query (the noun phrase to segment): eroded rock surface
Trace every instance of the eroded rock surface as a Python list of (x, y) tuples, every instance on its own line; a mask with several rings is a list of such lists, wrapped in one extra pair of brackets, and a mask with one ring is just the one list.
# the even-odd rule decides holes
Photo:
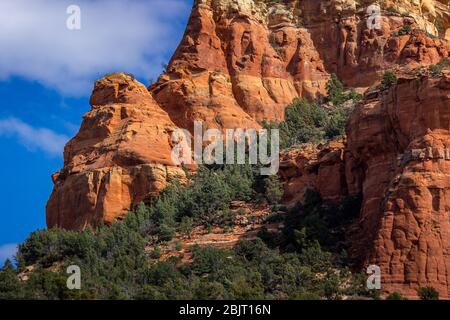
[(156, 194), (164, 188), (171, 177), (183, 176), (183, 170), (173, 165), (171, 158), (171, 133), (177, 128), (168, 116), (158, 105), (144, 86), (127, 74), (111, 74), (97, 82), (91, 98), (92, 110), (85, 115), (79, 133), (66, 145), (64, 155), (64, 168), (53, 176), (55, 187), (47, 206), (47, 223), (49, 227), (56, 226), (69, 229), (80, 229), (90, 226), (94, 226), (103, 221), (109, 224), (127, 213), (132, 207)]
[[(183, 39), (163, 75), (149, 89), (126, 74), (110, 74), (96, 83), (91, 99), (92, 110), (85, 115), (80, 131), (65, 147), (64, 168), (53, 176), (55, 187), (47, 206), (47, 226), (78, 230), (104, 222), (109, 223), (124, 216), (131, 208), (162, 190), (171, 178), (183, 176), (183, 171), (171, 162), (171, 134), (177, 127), (191, 130), (195, 120), (202, 120), (206, 129), (259, 128), (264, 120), (283, 120), (286, 106), (296, 97), (317, 98), (325, 94), (330, 74), (335, 73), (347, 86), (364, 89), (378, 84), (386, 70), (408, 70), (436, 63), (449, 56), (450, 44), (443, 39), (449, 35), (448, 0), (379, 1), (382, 9), (379, 29), (369, 28), (367, 8), (374, 1), (328, 0), (289, 0), (280, 2), (257, 0), (197, 0)], [(316, 188), (327, 200), (362, 193), (364, 198), (360, 221), (361, 239), (355, 242), (353, 253), (364, 263), (374, 263), (382, 266), (384, 291), (399, 291), (413, 297), (418, 286), (429, 285), (437, 288), (443, 297), (448, 297), (450, 268), (449, 255), (449, 183), (449, 75), (439, 77), (416, 75), (404, 78), (388, 92), (369, 91), (349, 123), (347, 141), (335, 141), (323, 146), (291, 151), (282, 155), (282, 174), (287, 181), (286, 196), (290, 203), (301, 202), (304, 188)]]
[(439, 291), (441, 298), (449, 298), (450, 288), (450, 88), (450, 71), (446, 70), (442, 76), (432, 76), (427, 72), (422, 76), (405, 74), (396, 85), (388, 90), (372, 89), (366, 93), (364, 101), (357, 106), (348, 124), (346, 140), (332, 142), (318, 146), (308, 145), (282, 153), (281, 174), (286, 184), (285, 201), (291, 205), (301, 201), (306, 189), (315, 189), (327, 200), (336, 200), (348, 196), (362, 195), (362, 210), (354, 227), (356, 231), (351, 243), (351, 254), (363, 267), (373, 264), (381, 267), (383, 292), (387, 293), (396, 291), (412, 298), (417, 298), (417, 290), (422, 287), (431, 286)]
[(353, 192), (361, 191), (363, 195), (363, 204), (360, 224), (362, 228), (360, 238), (365, 238), (365, 244), (355, 242), (356, 253), (363, 256), (366, 262), (379, 265), (382, 269), (384, 289), (391, 292), (398, 291), (410, 296), (416, 296), (418, 287), (431, 286), (437, 289), (443, 298), (449, 298), (450, 288), (450, 113), (450, 73), (440, 77), (421, 77), (414, 79), (400, 79), (399, 83), (387, 92), (375, 92), (367, 96), (365, 103), (354, 113), (348, 126), (348, 139), (346, 159), (347, 175)]
[(178, 126), (189, 129), (195, 119), (204, 121), (207, 127), (217, 128), (256, 127), (264, 120), (283, 120), (285, 107), (296, 97), (316, 98), (326, 93), (326, 87), (330, 74), (334, 73), (349, 86), (366, 88), (379, 82), (384, 72), (398, 65), (407, 65), (412, 68), (437, 63), (444, 57), (448, 57), (449, 45), (444, 40), (430, 36), (439, 33), (430, 21), (436, 21), (437, 15), (447, 11), (435, 9), (435, 5), (422, 5), (417, 1), (382, 1), (379, 23), (379, 28), (369, 28), (368, 21), (374, 20), (366, 13), (372, 1), (339, 1), (293, 0), (280, 2), (243, 0), (198, 0), (195, 4), (183, 39), (164, 74), (150, 88), (156, 99)]

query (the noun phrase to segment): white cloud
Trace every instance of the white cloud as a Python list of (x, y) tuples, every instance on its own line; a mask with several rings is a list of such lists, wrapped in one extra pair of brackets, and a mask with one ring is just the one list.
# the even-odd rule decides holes
[(20, 143), (30, 150), (41, 150), (51, 156), (61, 156), (64, 146), (69, 139), (67, 136), (58, 134), (51, 130), (46, 128), (36, 128), (16, 118), (8, 118), (6, 119), (0, 119), (0, 136), (4, 135), (7, 136), (13, 136), (17, 137)]
[[(131, 72), (138, 77), (149, 78), (157, 74), (161, 69), (161, 64), (167, 51), (177, 45), (178, 39), (174, 37), (180, 17), (187, 15), (189, 1), (182, 0), (11, 0), (0, 0), (0, 81), (15, 76), (20, 76), (30, 80), (35, 80), (46, 86), (55, 88), (65, 94), (82, 95), (88, 94), (92, 87), (92, 80), (108, 72), (117, 71)], [(69, 17), (66, 11), (70, 4), (78, 5), (81, 9), (81, 30), (69, 31), (65, 23)]]
[(17, 244), (7, 244), (3, 245), (0, 245), (0, 268), (1, 268), (6, 260), (7, 259), (13, 260), (12, 259), (15, 254), (16, 254), (17, 250)]

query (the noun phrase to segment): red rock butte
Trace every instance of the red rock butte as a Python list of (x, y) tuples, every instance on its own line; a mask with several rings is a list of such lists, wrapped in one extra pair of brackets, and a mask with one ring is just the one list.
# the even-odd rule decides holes
[[(77, 230), (120, 219), (134, 206), (158, 194), (171, 179), (184, 176), (184, 171), (171, 160), (171, 133), (178, 128), (192, 130), (194, 121), (202, 120), (206, 129), (260, 128), (264, 120), (283, 120), (285, 107), (298, 97), (313, 99), (325, 95), (327, 82), (333, 72), (348, 86), (365, 92), (363, 102), (357, 106), (348, 124), (346, 138), (323, 145), (282, 152), (281, 175), (286, 181), (286, 202), (301, 201), (306, 188), (315, 188), (327, 199), (338, 199), (344, 196), (362, 194), (363, 200), (356, 237), (350, 253), (364, 265), (375, 264), (381, 266), (383, 292), (397, 291), (414, 298), (419, 287), (432, 286), (438, 290), (442, 298), (450, 298), (450, 74), (445, 68), (442, 75), (434, 76), (423, 68), (449, 58), (450, 18), (447, 0), (381, 1), (380, 28), (369, 28), (367, 8), (373, 1), (333, 0), (324, 1), (310, 0), (267, 1), (261, 0), (204, 0), (195, 2), (184, 36), (163, 75), (148, 88), (126, 73), (111, 74), (96, 82), (90, 102), (92, 109), (85, 115), (79, 132), (65, 147), (63, 168), (53, 176), (55, 186), (47, 206), (47, 226)], [(394, 70), (400, 81), (387, 91), (377, 88), (386, 70)]]

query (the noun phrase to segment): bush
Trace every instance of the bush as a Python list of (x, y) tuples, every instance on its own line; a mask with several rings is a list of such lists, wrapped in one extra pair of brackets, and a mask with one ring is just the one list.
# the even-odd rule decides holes
[(334, 138), (343, 134), (352, 108), (344, 105), (344, 103), (351, 100), (355, 103), (361, 100), (362, 96), (354, 91), (347, 93), (344, 92), (344, 86), (339, 80), (335, 74), (332, 74), (331, 78), (327, 85), (327, 89), (328, 95), (326, 101), (332, 105), (332, 108), (325, 108), (317, 102), (310, 102), (304, 99), (296, 99), (285, 109), (285, 121), (280, 123), (274, 123), (264, 124), (267, 129), (280, 129), (280, 146), (282, 150), (298, 144), (307, 143), (318, 143), (324, 140)]
[(179, 226), (179, 228), (180, 232), (188, 236), (192, 233), (194, 224), (194, 220), (190, 217), (183, 217)]
[(282, 199), (284, 194), (284, 190), (283, 185), (277, 175), (273, 175), (266, 178), (265, 183), (265, 196), (270, 205), (276, 205), (280, 203)]
[[(21, 247), (24, 252), (19, 252), (19, 256), (36, 266), (27, 282), (19, 282), (16, 271), (9, 262), (0, 271), (0, 298), (6, 299), (195, 299), (337, 299), (351, 292), (343, 289), (343, 285), (352, 281), (345, 272), (337, 273), (330, 254), (323, 249), (316, 240), (303, 245), (300, 253), (283, 253), (276, 249), (270, 249), (262, 240), (242, 241), (232, 250), (219, 249), (208, 247), (203, 248), (197, 247), (193, 248), (192, 264), (181, 264), (179, 259), (174, 258), (149, 264), (145, 252), (145, 246), (140, 234), (123, 222), (115, 224), (110, 228), (101, 227), (96, 233), (88, 232), (73, 233), (61, 230), (50, 230), (37, 233)], [(71, 291), (67, 289), (65, 269), (68, 264), (79, 265), (83, 273), (83, 287), (81, 291)], [(55, 257), (44, 249), (50, 242), (56, 252), (64, 257), (61, 261), (55, 261), (50, 269), (43, 266)], [(71, 250), (67, 244), (80, 243), (91, 237), (87, 246), (81, 253), (77, 250)], [(155, 245), (153, 251), (149, 254), (150, 258), (157, 260), (161, 257), (161, 249)], [(316, 273), (322, 273), (323, 277), (318, 278)], [(35, 251), (32, 244), (41, 249)]]
[(439, 294), (437, 290), (435, 288), (431, 287), (423, 287), (418, 290), (418, 294), (421, 300), (439, 300)]
[(386, 90), (388, 89), (397, 83), (398, 79), (393, 72), (388, 71), (384, 73), (382, 83), (382, 90)]
[(410, 33), (411, 31), (411, 26), (409, 25), (405, 25), (403, 26), (402, 26), (398, 32), (398, 35), (406, 35)]
[(299, 205), (291, 210), (285, 219), (284, 228), (283, 233), (285, 237), (285, 246), (300, 253), (305, 246), (310, 246), (312, 242), (317, 241), (324, 248), (334, 253), (340, 257), (342, 253), (346, 249), (345, 242), (345, 233), (347, 228), (358, 215), (361, 207), (361, 197), (349, 197), (342, 200), (340, 204), (329, 203), (323, 200), (317, 191), (308, 189), (305, 193), (303, 205)]
[(336, 75), (337, 74), (332, 74), (330, 80), (327, 84), (328, 101), (330, 101), (333, 105), (337, 106), (341, 105), (346, 101), (348, 100), (346, 95), (344, 93), (344, 85), (339, 80)]
[(394, 292), (390, 294), (386, 297), (386, 300), (406, 300), (406, 298), (404, 298), (401, 294), (397, 292)]
[(201, 225), (210, 229), (214, 226), (228, 227), (234, 223), (234, 214), (230, 209), (230, 203), (234, 200), (241, 200), (248, 201), (256, 195), (257, 179), (254, 169), (249, 165), (229, 165), (223, 166), (200, 167), (196, 174), (184, 185), (174, 182), (147, 206), (142, 204), (132, 213), (127, 216), (124, 222), (126, 226), (138, 231), (143, 236), (151, 235), (156, 243), (170, 241), (178, 231), (188, 236), (195, 226)]
[[(18, 272), (8, 262), (0, 272), (0, 298), (61, 299), (287, 299), (338, 299), (345, 294), (351, 294), (342, 287), (354, 280), (335, 263), (334, 253), (329, 250), (328, 240), (340, 239), (338, 229), (342, 225), (330, 218), (331, 207), (327, 206), (317, 193), (309, 190), (304, 207), (291, 214), (292, 224), (286, 224), (286, 238), (279, 234), (281, 246), (271, 248), (260, 239), (239, 243), (234, 250), (193, 247), (192, 263), (186, 264), (179, 258), (170, 258), (165, 261), (155, 261), (161, 258), (161, 242), (170, 240), (176, 232), (191, 233), (193, 226), (202, 225), (212, 228), (212, 224), (227, 225), (233, 221), (233, 214), (230, 209), (230, 200), (251, 199), (259, 192), (276, 205), (283, 195), (281, 185), (276, 176), (263, 179), (255, 174), (255, 169), (247, 165), (240, 166), (203, 167), (184, 185), (174, 182), (147, 205), (141, 204), (121, 222), (116, 223), (109, 227), (100, 226), (95, 230), (73, 232), (57, 229), (36, 231), (20, 246), (17, 256)], [(83, 275), (83, 291), (67, 291), (65, 271), (68, 265), (79, 265)], [(25, 282), (18, 281), (17, 273), (31, 264), (34, 268), (29, 280)], [(350, 205), (341, 205), (337, 210), (337, 217), (347, 217), (340, 211), (349, 209)], [(289, 249), (290, 241), (296, 243), (294, 249)], [(177, 251), (182, 248), (176, 244)]]
[(161, 258), (162, 254), (162, 252), (159, 246), (155, 246), (153, 250), (150, 255), (151, 260), (152, 259), (155, 259), (156, 260)]
[(14, 268), (10, 260), (6, 260), (5, 264), (0, 270), (0, 300), (19, 299), (23, 299), (23, 292), (22, 285), (19, 280)]
[(349, 93), (344, 93), (344, 86), (342, 82), (337, 78), (336, 74), (332, 74), (330, 80), (327, 84), (327, 95), (328, 93), (327, 101), (331, 103), (335, 106), (340, 106), (349, 100), (353, 100), (354, 102), (358, 102), (362, 99), (362, 95), (357, 93), (353, 88)]
[(429, 66), (429, 69), (432, 74), (436, 76), (441, 75), (442, 72), (444, 68), (449, 67), (450, 67), (450, 60), (448, 59), (443, 58), (438, 64)]
[(305, 100), (296, 99), (285, 111), (285, 121), (279, 124), (280, 134), (280, 147), (283, 149), (298, 144), (309, 142), (318, 143), (326, 137), (323, 128), (326, 124), (326, 115), (325, 110), (315, 103), (311, 103)]

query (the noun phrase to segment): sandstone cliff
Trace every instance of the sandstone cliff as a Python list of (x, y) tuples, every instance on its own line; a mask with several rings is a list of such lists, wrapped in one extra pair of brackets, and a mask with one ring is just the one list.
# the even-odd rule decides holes
[(183, 176), (183, 171), (173, 165), (171, 158), (171, 133), (176, 127), (165, 112), (160, 108), (146, 88), (127, 74), (111, 74), (97, 82), (91, 98), (92, 110), (85, 115), (79, 133), (66, 145), (64, 155), (64, 168), (53, 176), (55, 187), (47, 206), (47, 223), (49, 227), (57, 226), (69, 229), (81, 229), (91, 225), (97, 225), (102, 221), (110, 223), (129, 211), (132, 206), (136, 205), (162, 190), (170, 177)]
[(450, 279), (449, 198), (449, 76), (436, 77), (416, 75), (408, 76), (413, 69), (436, 63), (449, 56), (450, 44), (444, 39), (449, 33), (448, 0), (381, 1), (380, 29), (369, 28), (367, 8), (373, 1), (329, 0), (325, 1), (307, 0), (266, 1), (262, 0), (200, 0), (195, 2), (184, 37), (163, 75), (149, 89), (127, 74), (110, 74), (96, 83), (91, 99), (92, 110), (85, 115), (80, 131), (65, 147), (64, 168), (53, 176), (55, 187), (47, 206), (47, 225), (72, 229), (79, 229), (119, 219), (138, 203), (146, 200), (163, 189), (171, 178), (183, 176), (183, 170), (171, 163), (171, 134), (177, 127), (191, 130), (194, 120), (202, 120), (206, 128), (260, 128), (262, 120), (283, 120), (285, 107), (296, 97), (317, 98), (323, 96), (331, 73), (335, 73), (348, 86), (362, 90), (378, 85), (385, 70), (393, 70), (404, 74), (399, 83), (387, 92), (369, 90), (350, 120), (347, 140), (291, 151), (282, 155), (282, 175), (286, 180), (286, 198), (291, 204), (302, 199), (304, 188), (316, 188), (327, 199), (362, 193), (364, 198), (359, 226), (365, 247), (354, 246), (353, 253), (364, 263), (376, 263), (383, 268), (385, 291), (398, 290), (413, 296), (417, 287), (427, 284), (439, 289), (443, 297), (448, 297)]
[(355, 225), (356, 232), (351, 240), (352, 254), (363, 266), (374, 264), (381, 267), (383, 292), (397, 291), (409, 297), (415, 298), (420, 287), (431, 286), (439, 290), (441, 298), (449, 298), (450, 288), (450, 224), (449, 220), (450, 196), (450, 69), (441, 76), (432, 76), (426, 72), (422, 75), (404, 75), (395, 86), (386, 91), (375, 88), (366, 93), (364, 100), (353, 113), (347, 127), (347, 138), (342, 141), (334, 141), (317, 147), (309, 145), (282, 153), (281, 175), (286, 182), (286, 202), (291, 205), (301, 200), (306, 189), (317, 189), (323, 197), (331, 201), (351, 195), (362, 195), (363, 199), (361, 213)]
[[(194, 119), (201, 119), (211, 127), (227, 128), (256, 126), (255, 121), (283, 119), (285, 107), (296, 97), (316, 97), (325, 93), (325, 87), (331, 73), (336, 73), (341, 80), (351, 87), (368, 87), (377, 83), (385, 71), (399, 64), (408, 64), (411, 68), (436, 63), (448, 54), (448, 44), (437, 38), (432, 38), (430, 33), (439, 34), (433, 24), (437, 12), (434, 4), (426, 6), (418, 1), (383, 1), (378, 28), (368, 28), (368, 7), (373, 1), (325, 1), (307, 0), (301, 1), (203, 0), (196, 1), (183, 40), (174, 55), (165, 74), (150, 89), (156, 99), (178, 126), (188, 129)], [(414, 30), (413, 32), (399, 33), (400, 30)], [(392, 10), (387, 8), (402, 8), (402, 11)], [(428, 14), (432, 10), (434, 15)]]
[(418, 288), (429, 285), (437, 289), (443, 298), (449, 298), (450, 288), (450, 138), (450, 74), (448, 71), (443, 77), (418, 77), (414, 79), (400, 79), (399, 83), (387, 92), (373, 92), (366, 95), (365, 103), (356, 110), (348, 125), (348, 140), (346, 152), (346, 173), (350, 193), (363, 192), (363, 206), (360, 218), (361, 233), (360, 238), (364, 238), (365, 244), (355, 242), (356, 252), (364, 257), (367, 262), (379, 265), (382, 269), (384, 290), (401, 292), (414, 297)]

